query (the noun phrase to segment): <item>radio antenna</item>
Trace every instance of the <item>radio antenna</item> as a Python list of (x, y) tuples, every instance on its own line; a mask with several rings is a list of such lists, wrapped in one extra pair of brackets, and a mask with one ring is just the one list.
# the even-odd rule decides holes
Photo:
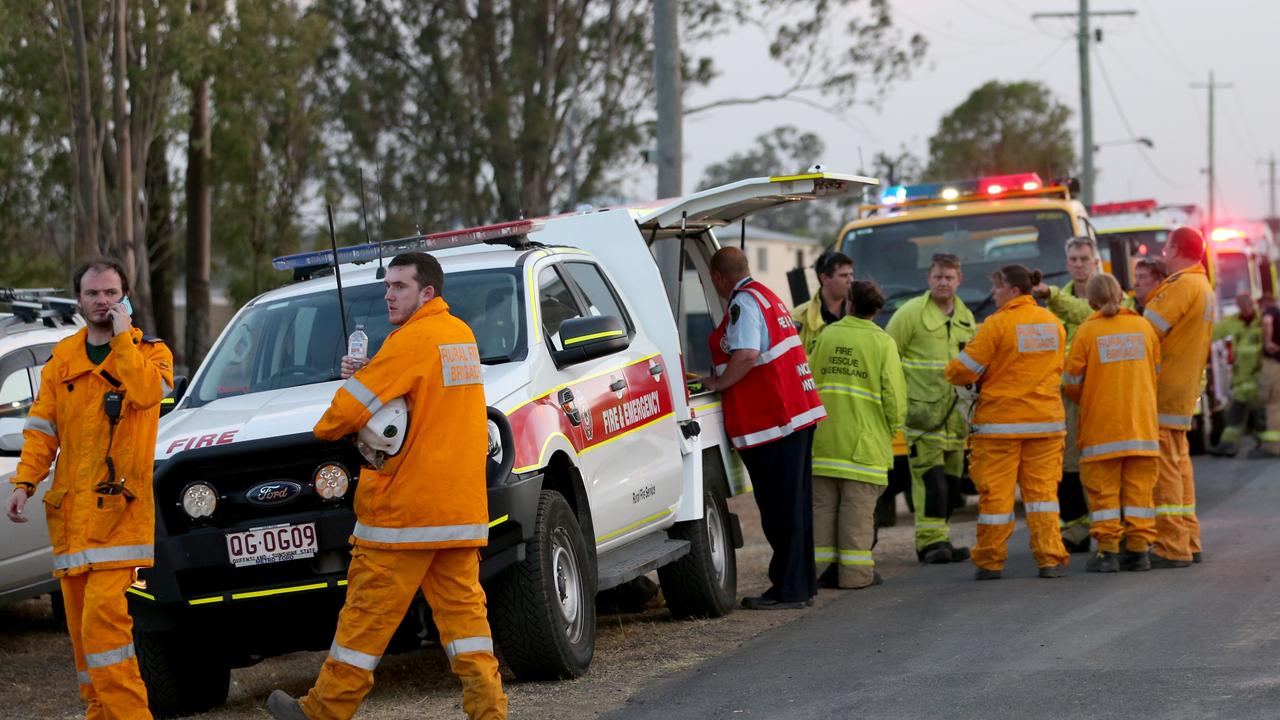
[(380, 161), (375, 157), (375, 168), (377, 188), (378, 210), (375, 214), (378, 218), (379, 230), (380, 237), (386, 237), (384, 228), (386, 217), (385, 201), (383, 196), (385, 192), (380, 170)]
[(344, 295), (340, 272), (340, 262), (338, 256), (332, 206), (327, 204), (326, 207), (333, 259), (334, 270), (338, 296), (340, 318), (342, 327), (343, 337), (349, 337), (349, 331), (346, 316)]
[[(366, 202), (363, 170), (362, 166), (359, 170), (362, 220), (366, 237), (366, 242), (372, 244), (369, 229)], [(383, 265), (382, 246), (381, 238), (377, 245), (378, 255), (378, 269), (375, 277), (380, 280), (385, 278), (386, 271)]]

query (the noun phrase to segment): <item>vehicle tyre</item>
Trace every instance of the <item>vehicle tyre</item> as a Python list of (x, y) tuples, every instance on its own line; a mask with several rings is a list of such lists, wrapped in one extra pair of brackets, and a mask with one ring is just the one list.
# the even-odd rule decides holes
[(491, 628), (504, 659), (519, 680), (551, 680), (577, 678), (586, 672), (593, 657), (596, 632), (596, 583), (595, 570), (575, 514), (563, 496), (553, 490), (543, 490), (540, 495), (534, 537), (529, 543), (525, 560), (511, 568), (494, 582), (489, 609)]
[(676, 523), (668, 532), (669, 537), (690, 542), (690, 552), (676, 561), (659, 568), (658, 574), (664, 597), (673, 617), (680, 619), (721, 617), (732, 611), (736, 600), (736, 556), (733, 541), (731, 519), (725, 499), (720, 492), (708, 489), (704, 493), (704, 515), (701, 519)]
[(165, 632), (141, 631), (135, 628), (134, 641), (140, 672), (147, 689), (150, 710), (156, 718), (178, 717), (204, 712), (220, 706), (226, 702), (230, 683), (230, 666), (217, 652), (211, 652), (207, 645), (177, 631)]

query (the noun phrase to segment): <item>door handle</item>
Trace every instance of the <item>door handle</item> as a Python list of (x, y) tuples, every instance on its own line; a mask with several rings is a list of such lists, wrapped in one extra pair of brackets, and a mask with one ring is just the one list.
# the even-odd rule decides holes
[(610, 384), (610, 390), (617, 392), (622, 391), (627, 385), (625, 379), (619, 379)]
[(649, 371), (650, 375), (656, 377), (660, 377), (663, 373), (663, 366), (660, 364), (655, 364), (649, 367)]

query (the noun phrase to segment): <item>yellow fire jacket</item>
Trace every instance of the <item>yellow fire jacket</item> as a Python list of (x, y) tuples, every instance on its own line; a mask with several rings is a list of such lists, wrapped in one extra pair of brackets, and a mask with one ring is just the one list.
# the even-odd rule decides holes
[(1127, 456), (1159, 456), (1156, 385), (1161, 361), (1159, 337), (1148, 322), (1132, 310), (1122, 309), (1116, 316), (1108, 317), (1097, 311), (1077, 328), (1064, 375), (1064, 388), (1066, 396), (1080, 405), (1080, 417), (1078, 443), (1081, 463)]
[(1198, 264), (1171, 275), (1153, 290), (1143, 315), (1155, 328), (1162, 338), (1163, 368), (1158, 381), (1158, 418), (1160, 427), (1183, 430), (1190, 429), (1201, 390), (1201, 377), (1208, 359), (1216, 307), (1214, 293), (1203, 267)]

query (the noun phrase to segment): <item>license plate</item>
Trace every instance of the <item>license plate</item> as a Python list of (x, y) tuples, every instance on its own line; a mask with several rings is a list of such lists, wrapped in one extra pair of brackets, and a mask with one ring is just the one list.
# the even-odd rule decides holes
[(317, 539), (314, 522), (296, 525), (282, 524), (226, 534), (226, 540), (229, 559), (237, 567), (266, 564), (313, 557), (317, 548)]

